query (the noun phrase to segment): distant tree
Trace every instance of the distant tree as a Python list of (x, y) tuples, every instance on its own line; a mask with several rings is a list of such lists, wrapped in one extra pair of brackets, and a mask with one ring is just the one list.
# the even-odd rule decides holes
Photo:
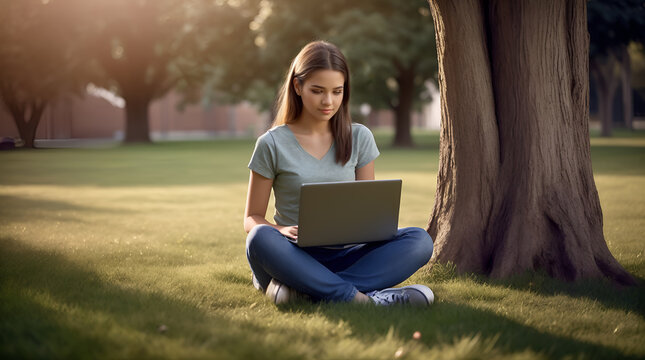
[(25, 147), (34, 147), (35, 135), (43, 113), (50, 102), (61, 94), (81, 88), (84, 77), (89, 75), (77, 51), (76, 43), (69, 41), (73, 31), (69, 25), (73, 20), (70, 13), (57, 2), (29, 0), (20, 1), (2, 0), (0, 4), (0, 85), (0, 97), (14, 120)]
[(645, 44), (639, 43), (631, 43), (629, 49), (632, 67), (632, 85), (635, 90), (639, 93), (642, 98), (645, 98)]
[(586, 0), (512, 1), (430, 0), (436, 30), (442, 110), (442, 125), (436, 197), (428, 231), (436, 241), (432, 262), (453, 262), (461, 272), (479, 272), (495, 277), (506, 277), (529, 270), (541, 270), (556, 278), (572, 281), (584, 278), (606, 277), (618, 283), (634, 285), (635, 281), (612, 256), (604, 239), (602, 212), (591, 166), (588, 126), (588, 45)]
[(633, 109), (632, 101), (631, 68), (628, 46), (631, 41), (641, 42), (645, 41), (645, 0), (590, 0), (588, 4), (588, 27), (590, 35), (590, 63), (591, 73), (595, 80), (601, 126), (601, 135), (606, 136), (611, 136), (613, 99), (618, 86), (622, 85), (623, 109), (624, 123), (627, 128), (632, 128)]
[(411, 115), (414, 109), (431, 99), (426, 86), (427, 81), (436, 81), (437, 66), (433, 24), (431, 20), (429, 8), (426, 0), (405, 1), (385, 0), (352, 1), (353, 8), (330, 18), (331, 29), (329, 37), (342, 47), (352, 68), (353, 80), (357, 103), (367, 103), (374, 109), (392, 109), (395, 115), (395, 133), (393, 145), (403, 147), (412, 146), (411, 127)]
[[(283, 78), (292, 57), (309, 41), (320, 39), (332, 41), (341, 48), (348, 60), (352, 76), (352, 104), (357, 105), (368, 103), (375, 109), (388, 108), (394, 110), (396, 117), (394, 146), (412, 146), (410, 130), (410, 116), (415, 106), (429, 100), (425, 91), (425, 82), (434, 77), (436, 70), (436, 56), (426, 49), (433, 47), (433, 25), (429, 16), (429, 10), (425, 1), (367, 0), (348, 1), (332, 0), (316, 4), (316, 10), (312, 11), (311, 3), (303, 1), (275, 0), (263, 4), (270, 9), (268, 16), (260, 19), (254, 29), (259, 43), (262, 65), (257, 67), (263, 71), (257, 77), (263, 89), (274, 94)], [(273, 97), (261, 94), (266, 108), (270, 107)]]
[(83, 4), (84, 31), (88, 32), (88, 50), (102, 70), (106, 84), (113, 84), (126, 103), (126, 123), (125, 142), (149, 142), (148, 108), (152, 100), (159, 98), (175, 87), (189, 89), (200, 84), (208, 72), (218, 65), (212, 62), (227, 59), (235, 63), (236, 45), (245, 42), (250, 33), (248, 27), (255, 14), (250, 9), (256, 9), (256, 0), (223, 1), (189, 0), (184, 1), (166, 0), (144, 1), (112, 0), (108, 1), (88, 1)]

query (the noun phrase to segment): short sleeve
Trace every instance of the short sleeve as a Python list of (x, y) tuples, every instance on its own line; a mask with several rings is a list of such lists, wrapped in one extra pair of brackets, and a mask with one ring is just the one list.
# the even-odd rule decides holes
[(269, 132), (267, 132), (258, 138), (250, 161), (248, 165), (248, 168), (257, 173), (267, 178), (274, 179), (276, 174), (276, 152), (275, 143), (272, 136)]
[(360, 168), (366, 165), (377, 158), (380, 154), (375, 141), (374, 137), (372, 133), (368, 128), (363, 125), (359, 125), (354, 129), (357, 133), (356, 138), (357, 139), (358, 153), (356, 169)]

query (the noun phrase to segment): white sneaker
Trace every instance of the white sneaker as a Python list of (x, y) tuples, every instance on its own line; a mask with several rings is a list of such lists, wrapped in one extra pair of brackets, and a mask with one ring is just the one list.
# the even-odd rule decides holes
[(434, 294), (427, 286), (418, 284), (414, 285), (406, 286), (399, 288), (391, 288), (369, 292), (365, 294), (369, 296), (376, 305), (383, 305), (406, 304), (422, 306), (427, 306), (433, 303), (434, 299)]
[(310, 298), (306, 295), (290, 288), (287, 286), (274, 279), (272, 279), (268, 286), (265, 294), (272, 301), (277, 305), (296, 301), (309, 300)]

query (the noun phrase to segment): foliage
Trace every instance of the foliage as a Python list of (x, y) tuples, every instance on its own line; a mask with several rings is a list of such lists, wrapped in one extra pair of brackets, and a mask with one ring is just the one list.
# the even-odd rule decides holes
[(394, 109), (399, 105), (400, 73), (405, 69), (413, 69), (415, 73), (413, 97), (417, 106), (431, 100), (425, 86), (427, 81), (436, 81), (437, 65), (434, 28), (426, 1), (380, 1), (371, 1), (353, 2), (354, 7), (329, 19), (332, 26), (328, 36), (343, 49), (353, 70), (353, 81), (356, 96), (355, 103), (360, 104), (366, 103), (377, 109)]
[[(17, 2), (9, 0), (2, 0), (1, 6), (3, 10), (0, 14), (0, 78), (3, 84), (15, 87), (21, 95), (44, 99), (52, 99), (63, 89), (75, 80), (73, 76), (79, 67), (79, 60), (75, 58), (73, 44), (62, 40), (70, 35), (70, 28), (64, 26), (66, 17), (61, 8), (53, 4), (45, 4), (41, 1), (29, 0)], [(51, 16), (52, 12), (57, 14), (56, 18), (62, 18), (62, 25)]]
[(315, 11), (311, 10), (311, 2), (304, 1), (282, 0), (260, 1), (260, 9), (258, 17), (252, 22), (251, 27), (259, 53), (255, 67), (248, 68), (256, 79), (253, 87), (249, 90), (248, 97), (263, 109), (267, 110), (273, 107), (276, 95), (293, 58), (304, 45), (311, 41), (325, 38), (325, 33), (329, 30), (328, 19), (352, 3), (334, 0), (317, 3)]
[[(167, 0), (142, 1), (116, 0), (112, 1), (88, 1), (77, 4), (83, 15), (75, 19), (79, 25), (79, 38), (83, 38), (88, 58), (93, 59), (102, 76), (102, 83), (117, 91), (126, 101), (126, 141), (149, 141), (148, 128), (148, 106), (151, 101), (164, 95), (172, 88), (183, 90), (188, 101), (200, 98), (198, 87), (214, 68), (231, 76), (235, 76), (230, 63), (240, 63), (240, 53), (252, 58), (249, 48), (241, 45), (250, 43), (248, 24), (254, 16), (255, 0), (225, 1), (190, 0), (186, 1)], [(233, 84), (227, 88), (229, 93), (235, 93), (240, 86)]]
[(74, 86), (91, 82), (110, 89), (125, 98), (128, 121), (144, 122), (147, 113), (131, 109), (146, 109), (149, 102), (176, 88), (186, 95), (185, 101), (236, 102), (247, 100), (269, 109), (291, 59), (306, 42), (322, 38), (336, 42), (346, 53), (353, 72), (354, 105), (368, 103), (374, 108), (390, 108), (398, 106), (401, 68), (412, 69), (414, 73), (414, 101), (418, 105), (429, 99), (424, 94), (424, 83), (435, 76), (434, 34), (426, 2), (422, 0), (403, 2), (388, 0), (350, 2), (334, 0), (316, 4), (316, 11), (312, 11), (311, 2), (287, 0), (185, 0), (93, 1), (71, 0), (28, 0), (19, 2), (2, 0), (4, 10), (2, 57), (3, 80), (9, 79), (8, 74), (19, 76), (25, 94), (36, 97), (61, 93)]
[[(352, 76), (352, 102), (356, 105), (366, 103), (375, 108), (391, 108), (397, 105), (398, 84), (396, 84), (399, 67), (414, 67), (416, 72), (414, 97), (418, 104), (429, 100), (423, 84), (436, 76), (436, 56), (433, 26), (426, 1), (420, 0), (402, 2), (391, 0), (369, 1), (365, 0), (348, 2), (339, 0), (334, 0), (316, 4), (316, 10), (312, 11), (310, 2), (286, 0), (264, 1), (261, 6), (267, 8), (268, 14), (258, 19), (255, 27), (261, 50), (259, 72), (256, 76), (265, 89), (275, 94), (292, 59), (303, 45), (313, 40), (321, 39), (331, 41), (341, 48), (348, 60)], [(264, 96), (261, 100), (264, 108), (270, 108), (273, 103), (273, 96)]]
[(587, 2), (588, 27), (590, 35), (590, 55), (592, 58), (598, 56), (606, 56), (608, 52), (615, 48), (628, 45), (632, 41), (643, 43), (645, 40), (645, 1), (641, 0), (623, 0), (619, 1), (609, 0), (591, 0)]
[(235, 50), (238, 44), (247, 41), (248, 23), (253, 16), (248, 7), (254, 4), (252, 0), (235, 2), (235, 6), (223, 1), (212, 2), (203, 0), (177, 1), (172, 0), (142, 1), (117, 0), (101, 2), (84, 2), (86, 20), (84, 26), (88, 34), (90, 53), (101, 67), (107, 80), (117, 85), (119, 92), (127, 97), (146, 97), (150, 99), (158, 98), (177, 85), (187, 89), (200, 83), (209, 68), (238, 54)]
[(249, 28), (251, 23), (258, 15), (260, 7), (258, 0), (229, 1), (226, 6), (222, 5), (215, 9), (209, 1), (202, 0), (202, 20), (201, 33), (212, 33), (215, 37), (212, 45), (205, 52), (205, 60), (193, 65), (202, 68), (203, 74), (197, 83), (204, 93), (202, 98), (219, 103), (236, 103), (242, 100), (247, 100), (249, 88), (256, 84), (255, 69), (259, 55), (259, 49), (255, 43), (255, 36)]
[[(244, 59), (252, 59), (255, 47), (248, 26), (257, 7), (257, 0), (234, 1), (176, 0), (134, 1), (122, 0), (106, 1), (58, 0), (54, 1), (34, 0), (18, 1), (3, 0), (1, 60), (0, 69), (5, 98), (10, 96), (26, 99), (17, 101), (42, 103), (72, 88), (93, 82), (111, 89), (125, 98), (128, 122), (147, 123), (147, 107), (150, 101), (162, 96), (174, 87), (183, 90), (189, 100), (200, 99), (199, 88), (207, 76), (216, 71), (237, 82), (250, 81), (238, 65), (248, 64)], [(225, 90), (230, 94), (238, 93), (242, 87), (230, 82)], [(144, 109), (141, 113), (129, 110), (133, 108)]]
[(79, 55), (78, 43), (67, 40), (72, 36), (73, 13), (69, 13), (57, 3), (32, 0), (19, 1), (1, 0), (0, 6), (3, 10), (0, 14), (0, 96), (14, 119), (21, 135), (27, 146), (32, 146), (36, 129), (43, 111), (49, 102), (66, 92), (79, 90), (89, 71)]

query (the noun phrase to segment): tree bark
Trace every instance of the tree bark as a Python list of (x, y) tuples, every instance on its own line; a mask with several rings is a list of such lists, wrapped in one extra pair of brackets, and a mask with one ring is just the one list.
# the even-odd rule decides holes
[(414, 82), (415, 72), (413, 67), (409, 68), (405, 68), (399, 67), (399, 75), (397, 78), (397, 82), (399, 87), (398, 96), (398, 104), (395, 108), (395, 129), (394, 146), (399, 147), (409, 147), (413, 146), (411, 134), (411, 114), (414, 97)]
[(480, 272), (484, 270), (486, 261), (484, 242), (493, 203), (500, 158), (495, 108), (483, 10), (481, 2), (476, 0), (464, 1), (431, 1), (437, 41), (437, 54), (439, 62), (439, 72), (438, 77), (441, 94), (441, 104), (442, 122), (440, 140), (440, 156), (435, 203), (428, 231), (435, 241), (435, 249), (432, 261), (453, 262), (463, 272)]
[(442, 127), (440, 143), (440, 160), (435, 204), (427, 230), (435, 240), (435, 250), (431, 263), (453, 262), (459, 271), (484, 273), (494, 277), (505, 277), (529, 270), (541, 270), (556, 278), (571, 280), (606, 276), (619, 283), (633, 284), (634, 280), (610, 254), (603, 236), (601, 208), (591, 168), (588, 122), (588, 44), (585, 0), (518, 1), (430, 0), (436, 31), (442, 111)]

